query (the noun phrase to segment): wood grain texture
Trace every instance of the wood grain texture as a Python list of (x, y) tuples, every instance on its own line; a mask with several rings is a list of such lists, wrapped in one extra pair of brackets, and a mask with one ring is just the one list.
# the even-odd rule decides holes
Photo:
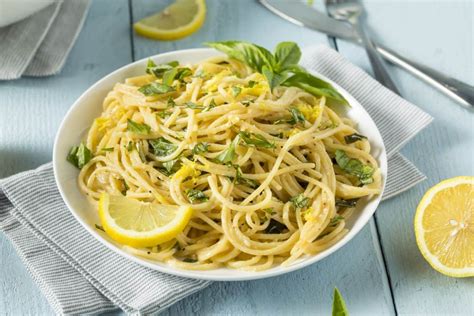
[[(416, 245), (413, 229), (413, 219), (416, 206), (426, 190), (443, 179), (460, 175), (474, 175), (474, 119), (472, 111), (467, 110), (417, 79), (394, 67), (389, 68), (403, 96), (429, 113), (435, 118), (434, 122), (406, 145), (401, 152), (428, 176), (428, 180), (420, 184), (411, 190), (382, 204), (376, 212), (384, 254), (386, 258), (397, 311), (400, 315), (414, 314), (437, 315), (474, 315), (474, 306), (473, 279), (457, 279), (446, 277), (434, 271), (422, 257)], [(470, 84), (474, 84), (473, 47), (473, 29), (474, 6), (472, 1), (415, 1), (394, 2), (366, 1), (365, 5), (369, 13), (369, 23), (374, 33), (379, 41), (413, 59), (431, 66)], [(338, 41), (339, 50), (355, 63), (369, 70), (369, 64), (363, 50), (353, 45)]]
[[(417, 203), (426, 189), (443, 178), (465, 174), (474, 174), (474, 122), (471, 114), (424, 84), (395, 68), (391, 72), (405, 97), (434, 116), (436, 121), (405, 147), (403, 153), (425, 173), (429, 179), (408, 192), (382, 204), (377, 213), (381, 241), (377, 239), (373, 220), (345, 247), (317, 264), (297, 272), (270, 279), (247, 282), (220, 282), (179, 302), (164, 313), (168, 315), (281, 315), (328, 315), (331, 307), (331, 294), (334, 286), (338, 287), (346, 299), (351, 315), (373, 315), (398, 314), (474, 314), (473, 280), (458, 280), (444, 277), (431, 269), (418, 252), (413, 236), (412, 219)], [(83, 30), (61, 74), (50, 78), (0, 82), (0, 178), (37, 166), (50, 160), (55, 132), (62, 118), (72, 103), (85, 89), (102, 76), (132, 60), (131, 49), (129, 8), (126, 0), (100, 0), (93, 3)], [(369, 12), (369, 22), (376, 37), (385, 44), (407, 55), (463, 80), (474, 83), (473, 57), (473, 5), (471, 1), (371, 1), (363, 2)], [(157, 42), (133, 36), (135, 60), (171, 50), (200, 47), (203, 41), (243, 39), (271, 48), (283, 40), (293, 40), (303, 46), (326, 42), (325, 35), (303, 29), (281, 20), (251, 0), (229, 1), (208, 0), (207, 20), (201, 30), (192, 36), (175, 42)], [(0, 234), (0, 315), (43, 315), (53, 313), (5, 237)], [(134, 21), (159, 10), (169, 2), (131, 0)], [(358, 65), (369, 70), (365, 52), (354, 45), (339, 42), (340, 51)], [(381, 251), (385, 256), (395, 301), (393, 306)]]

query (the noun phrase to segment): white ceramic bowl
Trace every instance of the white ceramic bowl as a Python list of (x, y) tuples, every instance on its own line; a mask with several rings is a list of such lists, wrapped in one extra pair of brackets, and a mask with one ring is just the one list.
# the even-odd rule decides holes
[[(177, 269), (168, 265), (132, 255), (122, 250), (120, 245), (106, 236), (99, 234), (94, 225), (100, 222), (97, 214), (97, 210), (93, 208), (79, 189), (77, 183), (78, 170), (65, 160), (70, 148), (81, 142), (94, 119), (102, 113), (102, 103), (104, 98), (117, 82), (123, 82), (125, 78), (143, 74), (146, 67), (147, 58), (123, 67), (104, 77), (82, 94), (67, 113), (58, 131), (54, 146), (53, 158), (55, 178), (62, 197), (74, 216), (84, 227), (91, 234), (99, 241), (117, 253), (141, 265), (166, 273), (190, 278), (225, 281), (259, 279), (278, 275), (303, 268), (324, 258), (343, 246), (359, 232), (369, 220), (375, 211), (381, 199), (381, 195), (360, 202), (353, 216), (348, 223), (349, 233), (335, 245), (314, 256), (302, 258), (292, 265), (287, 267), (278, 266), (262, 272), (252, 272), (222, 268), (208, 271), (194, 271)], [(380, 134), (375, 124), (361, 105), (349, 94), (335, 83), (320, 74), (312, 73), (332, 83), (351, 105), (346, 115), (359, 124), (358, 128), (360, 133), (368, 137), (372, 146), (372, 153), (379, 163), (384, 181), (384, 186), (387, 175), (387, 161), (385, 148)], [(176, 59), (182, 63), (195, 63), (207, 58), (221, 54), (211, 49), (191, 49), (166, 53), (150, 57), (157, 63), (165, 63)]]

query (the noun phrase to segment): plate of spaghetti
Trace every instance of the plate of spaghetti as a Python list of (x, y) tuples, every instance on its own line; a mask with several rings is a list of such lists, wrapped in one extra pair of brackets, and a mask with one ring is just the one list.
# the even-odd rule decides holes
[(298, 64), (301, 54), (299, 47), (293, 42), (280, 42), (273, 53), (260, 46), (246, 42), (228, 41), (205, 43), (212, 48), (183, 50), (153, 56), (120, 68), (97, 82), (78, 99), (66, 115), (56, 137), (53, 156), (55, 176), (62, 197), (76, 219), (97, 239), (112, 250), (140, 264), (159, 271), (185, 277), (213, 280), (247, 280), (273, 276), (296, 270), (318, 261), (340, 248), (358, 233), (374, 213), (380, 201), (387, 175), (387, 159), (382, 139), (375, 124), (364, 109), (349, 93), (323, 75), (305, 69)]

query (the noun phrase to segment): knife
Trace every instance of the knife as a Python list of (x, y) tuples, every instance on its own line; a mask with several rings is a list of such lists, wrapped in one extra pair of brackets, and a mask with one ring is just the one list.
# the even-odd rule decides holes
[[(352, 27), (345, 23), (334, 19), (303, 3), (304, 2), (277, 0), (257, 0), (265, 7), (275, 14), (297, 25), (306, 27), (321, 32), (328, 34), (330, 36), (348, 40), (360, 44), (361, 39)], [(474, 109), (474, 87), (449, 76), (443, 74), (436, 70), (408, 59), (391, 50), (376, 43), (374, 43), (377, 50), (386, 60), (400, 67), (415, 76), (424, 81), (467, 108)]]

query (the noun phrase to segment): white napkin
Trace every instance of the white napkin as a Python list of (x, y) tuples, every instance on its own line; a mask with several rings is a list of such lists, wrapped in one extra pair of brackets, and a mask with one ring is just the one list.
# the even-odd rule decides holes
[(17, 79), (23, 76), (46, 76), (56, 74), (61, 70), (70, 51), (81, 29), (86, 16), (90, 0), (57, 0), (52, 4), (29, 17), (25, 19), (5, 27), (0, 28), (0, 80), (8, 80)]
[[(210, 282), (177, 277), (157, 272), (134, 263), (113, 252), (98, 241), (84, 229), (74, 218), (63, 202), (55, 184), (51, 162), (37, 169), (18, 174), (0, 181), (0, 228), (9, 238), (34, 279), (55, 311), (62, 314), (77, 314), (105, 312), (118, 307), (130, 314), (148, 314), (161, 311), (186, 296), (207, 286)], [(388, 182), (384, 198), (394, 196), (425, 178), (414, 166), (395, 151), (431, 121), (431, 117), (419, 109), (386, 89), (357, 67), (351, 64), (335, 51), (323, 46), (306, 50), (303, 64), (320, 72), (338, 83), (356, 97), (372, 116), (382, 133), (386, 145), (391, 155), (389, 162)], [(397, 137), (392, 137), (392, 131), (396, 133)]]

